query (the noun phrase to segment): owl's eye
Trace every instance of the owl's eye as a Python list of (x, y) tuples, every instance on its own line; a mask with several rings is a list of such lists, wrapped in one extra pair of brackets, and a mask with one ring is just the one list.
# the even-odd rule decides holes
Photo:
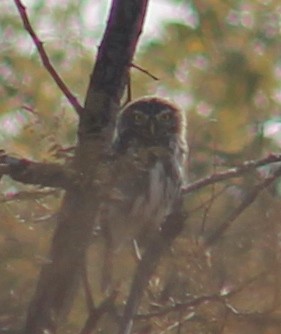
[(159, 114), (158, 119), (162, 121), (167, 121), (171, 120), (171, 114), (166, 112), (164, 113)]
[(143, 123), (145, 121), (146, 117), (143, 113), (137, 112), (136, 111), (133, 115), (134, 121), (137, 123)]

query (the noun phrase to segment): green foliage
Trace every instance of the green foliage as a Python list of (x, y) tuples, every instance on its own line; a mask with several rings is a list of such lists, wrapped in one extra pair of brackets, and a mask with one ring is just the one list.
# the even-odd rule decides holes
[[(249, 159), (257, 159), (280, 148), (280, 135), (273, 130), (280, 124), (281, 76), (279, 23), (280, 19), (280, 1), (240, 1), (207, 0), (203, 1), (170, 1), (180, 7), (187, 20), (173, 20), (173, 14), (163, 25), (162, 36), (145, 41), (134, 61), (160, 79), (156, 81), (136, 69), (131, 69), (133, 97), (154, 94), (170, 97), (186, 110), (189, 119), (188, 134), (190, 146), (189, 172), (190, 182)], [(188, 196), (185, 206), (190, 214), (186, 229), (162, 263), (152, 280), (144, 304), (144, 310), (149, 311), (160, 306), (187, 300), (187, 296), (209, 295), (241, 287), (239, 291), (228, 298), (228, 303), (241, 314), (240, 318), (218, 300), (199, 305), (191, 322), (187, 320), (188, 308), (150, 321), (150, 326), (159, 333), (178, 321), (182, 322), (181, 333), (279, 333), (280, 322), (266, 320), (255, 323), (247, 314), (280, 314), (280, 234), (280, 186), (276, 185), (258, 197), (255, 203), (239, 217), (217, 244), (207, 251), (200, 248), (200, 239), (209, 234), (225, 219), (266, 172), (266, 168), (248, 176), (210, 187)], [(41, 63), (37, 52), (22, 24), (15, 8), (5, 2), (0, 12), (1, 51), (0, 56), (0, 147), (19, 156), (42, 161), (64, 161), (63, 148), (74, 145), (76, 140), (77, 117)], [(20, 325), (32, 293), (41, 263), (45, 261), (50, 237), (55, 223), (55, 214), (60, 204), (61, 193), (41, 194), (36, 187), (26, 187), (5, 178), (1, 181), (0, 226), (0, 252), (1, 264), (0, 287), (0, 330)], [(32, 25), (42, 40), (53, 64), (66, 83), (82, 103), (93, 64), (96, 47), (97, 31), (88, 30), (82, 15), (90, 4), (86, 1), (74, 2), (58, 2), (49, 8), (47, 1), (35, 1), (28, 9)], [(131, 272), (124, 270), (134, 259), (123, 253), (115, 265), (121, 291), (126, 292)], [(86, 316), (81, 296), (72, 316), (69, 331), (75, 333)], [(103, 247), (97, 243), (90, 253), (91, 263), (97, 263), (89, 268), (93, 278), (96, 274), (96, 269), (101, 266), (96, 255)], [(93, 289), (98, 302), (104, 298), (99, 282), (93, 280)], [(23, 195), (15, 200), (14, 193)], [(176, 326), (170, 333), (178, 333)], [(29, 196), (25, 197), (23, 191), (27, 191)]]

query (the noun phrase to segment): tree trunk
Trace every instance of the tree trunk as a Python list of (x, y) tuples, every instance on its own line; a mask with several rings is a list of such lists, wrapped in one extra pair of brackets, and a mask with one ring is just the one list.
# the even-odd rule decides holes
[(85, 108), (81, 115), (79, 124), (78, 143), (74, 160), (74, 168), (81, 174), (81, 185), (75, 189), (67, 190), (60, 212), (58, 224), (53, 238), (49, 257), (51, 262), (44, 265), (41, 271), (34, 296), (29, 307), (24, 334), (56, 333), (58, 325), (70, 309), (77, 289), (86, 252), (91, 238), (94, 221), (96, 192), (93, 183), (102, 160), (103, 153), (110, 142), (110, 134), (114, 120), (115, 111), (119, 107), (121, 98), (128, 80), (130, 66), (141, 31), (147, 6), (148, 0), (113, 0), (106, 30), (98, 53), (96, 63), (91, 78), (85, 102)]

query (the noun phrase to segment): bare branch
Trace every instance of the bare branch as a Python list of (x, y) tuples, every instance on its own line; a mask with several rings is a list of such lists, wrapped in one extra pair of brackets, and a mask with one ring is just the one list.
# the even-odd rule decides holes
[(262, 191), (274, 182), (277, 178), (281, 176), (281, 167), (277, 168), (272, 174), (267, 177), (261, 182), (256, 185), (245, 197), (241, 204), (235, 209), (233, 211), (227, 218), (224, 222), (220, 224), (219, 228), (213, 233), (205, 239), (205, 245), (208, 247), (215, 243), (221, 236), (231, 225), (239, 216), (245, 209), (251, 205), (260, 193)]
[(14, 0), (15, 3), (21, 17), (24, 26), (27, 31), (31, 37), (37, 49), (43, 64), (46, 69), (69, 102), (79, 115), (83, 111), (82, 107), (75, 96), (71, 92), (51, 63), (43, 45), (43, 43), (38, 37), (31, 25), (28, 17), (26, 11), (26, 7), (22, 4), (21, 0)]
[(79, 185), (78, 177), (76, 173), (70, 168), (58, 164), (52, 163), (42, 163), (30, 161), (31, 160), (13, 158), (2, 153), (0, 156), (0, 175), (8, 175), (15, 180), (24, 183), (36, 185), (40, 185), (46, 187), (62, 188), (65, 189)]
[(206, 208), (206, 206), (208, 207), (213, 201), (221, 196), (229, 187), (229, 185), (227, 185), (223, 187), (224, 188), (220, 190), (215, 193), (208, 199), (199, 205), (194, 208), (190, 209), (189, 209), (188, 213), (190, 214), (201, 210)]
[(179, 235), (182, 230), (185, 217), (183, 215), (180, 209), (182, 204), (178, 202), (174, 209), (174, 212), (167, 217), (165, 222), (161, 225), (161, 229), (154, 236), (151, 240), (137, 268), (131, 287), (129, 296), (127, 300), (123, 316), (120, 323), (119, 334), (130, 334), (132, 330), (133, 321), (136, 314), (144, 291), (154, 271), (165, 251), (169, 249), (174, 239)]
[(253, 160), (247, 161), (240, 165), (222, 172), (215, 173), (207, 177), (194, 182), (188, 185), (183, 191), (185, 193), (190, 193), (194, 191), (200, 190), (202, 188), (218, 182), (220, 182), (228, 179), (233, 178), (239, 177), (246, 173), (250, 172), (256, 168), (277, 162), (281, 162), (281, 154), (271, 154), (266, 157), (258, 160)]
[(160, 80), (159, 79), (159, 78), (154, 75), (147, 70), (141, 67), (140, 66), (133, 63), (131, 63), (131, 67), (136, 69), (145, 74), (156, 81)]
[(251, 284), (262, 277), (269, 273), (263, 272), (248, 279), (237, 286), (232, 288), (227, 291), (222, 290), (216, 293), (198, 296), (192, 296), (185, 301), (181, 302), (176, 302), (171, 305), (163, 307), (158, 311), (141, 314), (136, 314), (136, 319), (149, 319), (155, 317), (161, 317), (167, 314), (190, 308), (194, 309), (196, 307), (204, 303), (209, 302), (217, 302), (217, 301), (221, 302), (228, 308), (234, 309), (228, 301), (230, 297), (234, 296), (238, 293), (244, 290)]

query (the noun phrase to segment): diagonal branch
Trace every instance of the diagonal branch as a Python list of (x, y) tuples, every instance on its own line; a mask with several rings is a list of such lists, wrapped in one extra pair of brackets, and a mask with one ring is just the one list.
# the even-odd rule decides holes
[(232, 178), (240, 177), (244, 174), (249, 172), (259, 167), (274, 163), (281, 162), (281, 154), (270, 154), (266, 157), (258, 160), (254, 160), (246, 161), (240, 165), (222, 172), (215, 173), (205, 178), (203, 178), (188, 185), (183, 191), (185, 194), (190, 193), (194, 191), (200, 190), (202, 188), (210, 185), (216, 183)]
[(252, 204), (260, 193), (262, 191), (273, 183), (277, 178), (281, 176), (281, 167), (277, 168), (272, 174), (267, 177), (261, 182), (256, 185), (246, 196), (240, 205), (236, 208), (233, 211), (222, 224), (221, 222), (220, 226), (212, 234), (205, 239), (205, 245), (208, 247), (215, 243), (222, 235), (231, 225), (244, 211), (247, 208)]
[(72, 94), (70, 90), (64, 82), (51, 63), (41, 40), (38, 37), (31, 25), (29, 19), (27, 15), (25, 6), (22, 4), (21, 0), (14, 0), (15, 3), (21, 17), (23, 24), (25, 28), (28, 32), (32, 39), (36, 47), (41, 58), (43, 64), (46, 69), (69, 102), (79, 115), (83, 109), (79, 103), (76, 97)]
[(137, 268), (131, 287), (128, 299), (127, 300), (123, 316), (121, 320), (118, 334), (130, 334), (132, 331), (133, 321), (137, 313), (140, 302), (143, 294), (155, 269), (166, 250), (169, 249), (173, 241), (181, 232), (184, 224), (185, 217), (181, 211), (181, 200), (174, 206), (174, 212), (169, 215), (161, 226), (161, 228), (154, 236), (149, 243), (141, 260)]
[(132, 63), (131, 62), (131, 67), (136, 69), (145, 74), (154, 80), (157, 81), (160, 79), (154, 75), (147, 70), (136, 64)]

